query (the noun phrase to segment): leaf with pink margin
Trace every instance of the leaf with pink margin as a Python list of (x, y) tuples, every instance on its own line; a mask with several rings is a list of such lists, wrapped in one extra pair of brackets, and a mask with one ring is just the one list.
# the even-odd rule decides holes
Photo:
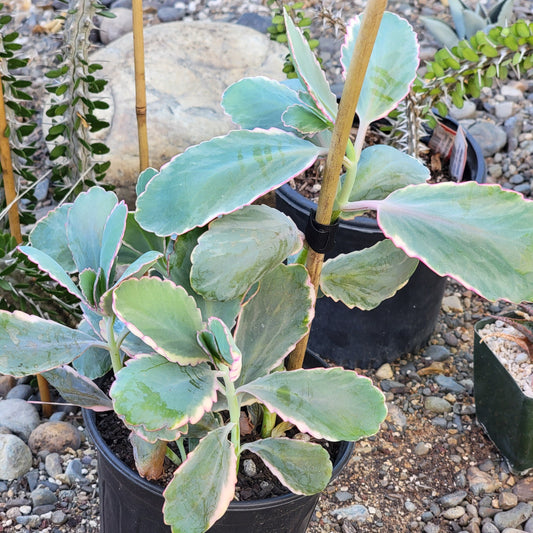
[(121, 202), (113, 208), (106, 221), (102, 236), (100, 253), (99, 266), (103, 271), (106, 283), (106, 287), (109, 287), (111, 273), (122, 242), (126, 226), (126, 221), (128, 213), (128, 209), (124, 202)]
[[(362, 87), (358, 102), (356, 111), (362, 125), (368, 126), (371, 122), (388, 115), (407, 94), (416, 76), (419, 63), (419, 47), (416, 34), (407, 21), (390, 12), (385, 12), (383, 16)], [(344, 68), (343, 75), (345, 77), (351, 61), (358, 33), (361, 26), (361, 17), (356, 17), (348, 24), (345, 42), (341, 49), (341, 62)], [(401, 42), (401, 50), (397, 49)]]
[(233, 444), (227, 439), (233, 425), (229, 425), (210, 432), (188, 456), (176, 471), (172, 480), (163, 493), (165, 500), (163, 510), (165, 523), (171, 526), (173, 532), (194, 533), (203, 533), (224, 515), (233, 498), (237, 481), (237, 458)]
[(123, 421), (125, 425), (140, 438), (151, 444), (161, 441), (171, 442), (175, 441), (188, 432), (189, 426), (186, 424), (176, 429), (171, 429), (165, 428), (157, 430), (149, 431), (142, 426), (137, 426), (129, 425), (124, 419)]
[(285, 125), (295, 129), (302, 134), (314, 134), (326, 130), (332, 126), (332, 122), (326, 122), (319, 116), (313, 112), (312, 108), (302, 104), (290, 106), (283, 114), (282, 118)]
[(285, 24), (289, 47), (291, 52), (291, 58), (300, 79), (304, 84), (320, 110), (324, 112), (329, 121), (334, 122), (337, 114), (338, 108), (337, 99), (335, 95), (331, 90), (324, 73), (316, 57), (302, 33), (300, 29), (296, 27), (290, 15), (284, 10)]
[(112, 410), (113, 406), (109, 397), (90, 379), (82, 375), (70, 366), (64, 365), (63, 366), (50, 370), (42, 374), (45, 379), (59, 392), (64, 400), (68, 403), (99, 412)]
[(233, 212), (243, 206), (251, 203), (268, 192), (280, 186), (312, 165), (318, 156), (327, 152), (325, 148), (317, 146), (292, 134), (276, 129), (237, 130), (189, 148), (161, 167), (160, 172), (149, 181), (144, 192), (138, 197), (136, 219), (142, 227), (161, 236), (184, 233), (196, 227), (201, 227), (221, 215)]
[(234, 335), (235, 341), (243, 353), (243, 367), (236, 385), (240, 386), (266, 374), (275, 369), (294, 348), (297, 342), (307, 333), (314, 314), (315, 295), (305, 266), (295, 265), (281, 265), (262, 278), (258, 292), (243, 306)]
[(114, 290), (113, 299), (113, 308), (117, 317), (127, 325), (128, 329), (158, 353), (162, 355), (170, 361), (185, 365), (194, 364), (209, 360), (196, 341), (197, 332), (203, 329), (202, 318), (193, 298), (181, 287), (177, 286), (169, 280), (164, 280), (154, 277), (149, 278), (145, 277), (138, 280), (134, 279), (125, 280)]
[(352, 308), (356, 307), (363, 310), (370, 310), (375, 308), (384, 300), (391, 297), (406, 284), (418, 265), (418, 260), (409, 256), (399, 248), (394, 245), (391, 240), (385, 239), (368, 248), (345, 254), (340, 254), (324, 263), (320, 278), (320, 287), (325, 295), (336, 301), (342, 301), (347, 307)]
[(206, 299), (225, 301), (241, 298), (253, 284), (260, 280), (265, 274), (275, 268), (289, 256), (299, 250), (303, 244), (303, 236), (293, 221), (282, 213), (265, 205), (254, 205), (245, 207), (236, 212), (220, 218), (212, 222), (208, 231), (198, 239), (198, 244), (191, 254), (192, 267), (190, 276), (192, 288)]
[(248, 393), (255, 397), (271, 411), (277, 413), (280, 418), (297, 426), (300, 431), (308, 433), (314, 437), (334, 441), (355, 441), (363, 437), (370, 436), (376, 433), (387, 412), (383, 394), (371, 383), (370, 379), (358, 375), (353, 371), (337, 368), (298, 370), (273, 373), (255, 380), (238, 388), (237, 394)]
[(206, 412), (210, 410), (216, 400), (219, 383), (217, 379), (218, 374), (207, 365), (185, 366), (170, 362), (158, 354), (143, 354), (127, 361), (125, 366), (116, 374), (116, 378), (110, 390), (110, 395), (113, 400), (115, 412), (130, 426), (139, 426), (148, 431), (181, 429), (186, 424), (198, 422)]
[(319, 444), (286, 438), (267, 438), (247, 443), (242, 446), (242, 451), (248, 450), (258, 455), (282, 484), (295, 494), (312, 495), (323, 491), (331, 479), (332, 471), (332, 464), (329, 457), (329, 453)]
[(148, 442), (133, 432), (131, 432), (128, 438), (133, 450), (135, 466), (140, 476), (146, 479), (151, 480), (159, 479), (164, 472), (164, 463), (167, 447), (167, 443), (163, 441)]
[(18, 246), (18, 250), (25, 255), (26, 255), (29, 260), (34, 263), (43, 271), (65, 288), (72, 294), (82, 300), (84, 300), (83, 295), (67, 273), (59, 263), (45, 253), (38, 249), (30, 246)]
[(77, 270), (68, 244), (66, 232), (66, 227), (68, 212), (72, 204), (67, 203), (48, 212), (47, 215), (38, 221), (29, 235), (28, 240), (32, 247), (45, 251), (51, 257), (67, 272), (71, 273)]
[(524, 199), (520, 194), (503, 190), (499, 185), (482, 185), (470, 182), (461, 184), (452, 183), (426, 184), (406, 187), (393, 193), (383, 200), (377, 201), (378, 223), (387, 236), (410, 256), (417, 257), (441, 275), (448, 275), (490, 300), (505, 299), (516, 303), (533, 300), (533, 201)]
[(0, 373), (11, 375), (18, 377), (40, 373), (57, 367), (69, 363), (90, 347), (101, 341), (83, 332), (63, 325), (18, 311), (11, 313), (0, 309)]

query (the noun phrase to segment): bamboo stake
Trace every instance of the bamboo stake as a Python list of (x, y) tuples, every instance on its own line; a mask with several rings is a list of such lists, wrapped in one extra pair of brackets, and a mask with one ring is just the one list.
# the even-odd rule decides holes
[[(0, 162), (2, 169), (3, 184), (5, 193), (6, 201), (8, 205), (12, 204), (8, 212), (9, 225), (11, 234), (16, 240), (19, 245), (22, 241), (22, 237), (19, 218), (17, 196), (11, 156), (11, 151), (8, 136), (5, 134), (7, 129), (7, 122), (5, 110), (3, 88), (1, 74), (0, 75)], [(50, 392), (48, 383), (41, 375), (37, 375), (38, 386), (42, 402), (51, 402), (50, 401)], [(52, 406), (46, 403), (42, 406), (43, 412), (43, 416), (49, 418), (53, 412)]]
[(139, 158), (140, 168), (141, 172), (149, 166), (149, 157), (146, 116), (146, 96), (145, 75), (144, 52), (143, 23), (143, 13), (142, 0), (132, 0), (133, 29), (134, 51), (135, 82), (136, 100), (136, 111), (138, 131)]
[[(351, 62), (348, 70), (330, 146), (328, 154), (317, 208), (316, 221), (322, 224), (330, 224), (332, 215), (333, 207), (345, 152), (363, 82), (382, 18), (387, 4), (387, 0), (369, 0), (364, 12), (362, 23), (356, 42)], [(324, 255), (309, 249), (306, 265), (317, 294), (319, 281), (324, 259)], [(308, 333), (298, 344), (288, 360), (288, 370), (302, 368), (308, 341)]]

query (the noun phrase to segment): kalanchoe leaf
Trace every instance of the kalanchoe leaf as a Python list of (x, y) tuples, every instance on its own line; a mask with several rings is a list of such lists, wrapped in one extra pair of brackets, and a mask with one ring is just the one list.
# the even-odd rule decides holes
[(192, 265), (191, 276), (191, 283), (195, 291), (207, 298), (225, 301), (242, 297), (250, 287), (289, 256), (301, 248), (303, 241), (302, 235), (292, 220), (278, 211), (265, 205), (255, 205), (246, 207), (236, 212), (213, 221), (209, 230), (200, 237), (197, 246), (191, 256)]
[(132, 446), (135, 463), (136, 468), (140, 476), (150, 480), (154, 480), (160, 478), (163, 473), (164, 469), (163, 465), (167, 447), (167, 443), (163, 441), (157, 441), (154, 443), (150, 443), (132, 432), (128, 439)]
[(418, 260), (408, 256), (389, 240), (385, 239), (371, 247), (346, 254), (341, 254), (325, 262), (321, 273), (320, 286), (325, 295), (336, 301), (341, 301), (349, 308), (356, 307), (363, 310), (370, 310), (375, 308), (384, 300), (391, 297), (406, 284), (418, 265)]
[(458, 36), (448, 24), (435, 17), (425, 16), (421, 16), (420, 19), (423, 23), (428, 31), (432, 34), (437, 41), (447, 48), (450, 49), (457, 45), (459, 40)]
[[(76, 371), (83, 376), (92, 380), (100, 377), (106, 374), (112, 367), (110, 355), (108, 350), (100, 347), (90, 347), (81, 355), (72, 362), (72, 364)], [(99, 334), (98, 330), (95, 331), (89, 321), (85, 319), (78, 325), (78, 329), (90, 335)], [(101, 340), (103, 344), (105, 341)]]
[(516, 302), (533, 300), (533, 202), (526, 200), (519, 194), (502, 190), (499, 186), (493, 185), (443, 183), (434, 185), (425, 184), (412, 186), (396, 191), (384, 200), (378, 202), (378, 223), (387, 236), (410, 256), (418, 257), (441, 275), (450, 275), (490, 300), (505, 299)]
[(294, 348), (296, 344), (309, 330), (310, 322), (313, 316), (314, 292), (306, 269), (301, 265), (279, 265), (276, 269), (261, 279), (259, 290), (244, 306), (239, 318), (235, 333), (235, 341), (244, 354), (243, 366), (237, 386), (244, 384), (268, 373), (280, 365), (283, 360)]
[(267, 129), (273, 127), (292, 131), (292, 128), (286, 128), (281, 116), (288, 107), (301, 102), (296, 91), (277, 81), (264, 77), (258, 77), (244, 78), (228, 87), (222, 96), (222, 105), (225, 111), (235, 123), (246, 129), (262, 128)]
[(332, 473), (332, 465), (327, 451), (319, 444), (285, 438), (268, 438), (244, 444), (241, 451), (248, 450), (258, 455), (278, 479), (295, 494), (311, 495), (321, 492), (330, 481)]
[(84, 297), (87, 302), (91, 307), (95, 307), (94, 293), (94, 289), (96, 281), (97, 275), (95, 271), (88, 268), (79, 273), (79, 285), (82, 291)]
[[(200, 311), (196, 306), (193, 298), (189, 296), (183, 288), (175, 285), (170, 281), (153, 278), (130, 279), (123, 282), (115, 289), (113, 297), (113, 308), (118, 318), (127, 325), (128, 329), (156, 351), (171, 361), (183, 364), (196, 364), (209, 359), (196, 342), (196, 335), (203, 327)], [(143, 302), (141, 307), (138, 302)]]
[(320, 116), (314, 113), (313, 109), (306, 105), (298, 104), (289, 107), (282, 115), (283, 123), (287, 126), (295, 129), (302, 134), (313, 134), (330, 128), (334, 125), (330, 122), (326, 121)]
[(116, 195), (111, 192), (106, 192), (102, 187), (93, 187), (88, 191), (80, 194), (70, 208), (67, 220), (67, 237), (70, 249), (79, 272), (87, 268), (97, 271), (101, 265), (100, 260), (101, 247), (105, 227), (109, 216), (118, 202)]
[(331, 90), (320, 65), (300, 29), (296, 27), (290, 15), (285, 10), (284, 15), (289, 47), (291, 52), (291, 58), (301, 82), (305, 85), (309, 93), (313, 98), (318, 106), (325, 114), (329, 121), (334, 122), (337, 114), (338, 106), (336, 97)]
[(235, 487), (237, 480), (236, 471), (237, 459), (234, 447), (227, 439), (233, 425), (211, 431), (188, 456), (186, 461), (177, 469), (172, 480), (164, 491), (165, 503), (163, 509), (165, 523), (171, 526), (174, 533), (203, 533), (217, 521), (226, 511), (234, 496)]
[[(141, 226), (161, 236), (184, 233), (195, 227), (203, 226), (220, 215), (230, 213), (243, 206), (249, 204), (266, 193), (280, 186), (312, 165), (316, 158), (325, 152), (324, 148), (318, 147), (289, 133), (274, 129), (266, 131), (260, 129), (251, 131), (245, 130), (233, 131), (225, 136), (215, 138), (188, 149), (162, 167), (159, 174), (150, 180), (143, 194), (138, 198), (136, 218)], [(279, 164), (280, 159), (284, 161), (283, 165)]]
[(165, 239), (142, 229), (135, 219), (133, 213), (129, 213), (127, 218), (125, 234), (124, 234), (122, 246), (119, 252), (118, 259), (118, 263), (126, 264), (130, 264), (138, 259), (140, 255), (149, 252), (157, 251), (163, 253), (165, 252)]
[(29, 236), (29, 242), (32, 247), (42, 250), (46, 250), (47, 255), (51, 257), (67, 272), (73, 272), (77, 269), (69, 249), (66, 235), (66, 225), (68, 212), (72, 204), (68, 203), (61, 206), (51, 211), (36, 224)]
[(82, 300), (83, 300), (82, 294), (60, 264), (59, 264), (52, 258), (45, 253), (35, 248), (28, 246), (19, 246), (18, 248), (23, 254), (27, 256), (29, 260), (38, 265), (40, 269), (47, 273), (50, 277), (56, 281), (62, 286), (66, 288), (70, 293)]
[(139, 426), (148, 431), (164, 429), (178, 429), (186, 424), (198, 422), (205, 412), (209, 410), (216, 398), (218, 388), (217, 373), (211, 370), (208, 365), (184, 366), (169, 362), (158, 354), (144, 354), (126, 362), (126, 366), (117, 373), (116, 378), (110, 390), (110, 395), (113, 400), (115, 411), (130, 426)]
[[(430, 173), (428, 169), (416, 159), (389, 146), (383, 145), (376, 145), (365, 148), (362, 152), (357, 167), (357, 178), (349, 197), (349, 201), (354, 201), (366, 199), (381, 199), (387, 197), (390, 193), (407, 185), (423, 183), (429, 179)], [(353, 218), (353, 213), (345, 212), (341, 214), (343, 219)]]
[(300, 431), (308, 433), (317, 438), (324, 438), (331, 441), (347, 440), (352, 441), (375, 434), (386, 415), (386, 411), (383, 394), (373, 386), (369, 378), (358, 376), (355, 372), (339, 368), (296, 370), (288, 372), (277, 372), (257, 379), (238, 388), (237, 393), (249, 393), (266, 405), (269, 410), (278, 414), (281, 418), (294, 424)]
[(140, 173), (137, 181), (136, 188), (136, 195), (139, 196), (145, 189), (147, 184), (158, 172), (157, 170), (151, 167), (148, 167)]
[[(385, 12), (378, 33), (358, 102), (356, 111), (362, 125), (367, 125), (374, 121), (387, 115), (406, 95), (415, 77), (419, 62), (418, 55), (419, 48), (416, 35), (407, 21), (392, 13)], [(346, 41), (341, 50), (341, 61), (346, 75), (353, 53), (357, 36), (361, 26), (360, 17), (356, 17), (348, 26), (347, 31)], [(398, 59), (398, 43), (401, 43), (401, 60)]]
[(43, 372), (68, 363), (80, 355), (91, 346), (101, 341), (79, 330), (72, 329), (52, 321), (43, 319), (18, 311), (11, 313), (0, 310), (0, 373), (7, 374), (19, 377)]
[(171, 442), (175, 441), (188, 432), (190, 427), (186, 424), (176, 429), (169, 429), (165, 428), (157, 430), (151, 431), (146, 430), (143, 426), (137, 426), (129, 424), (124, 420), (125, 425), (138, 436), (147, 442), (154, 444), (159, 441)]
[(99, 267), (102, 268), (107, 288), (109, 285), (112, 271), (122, 240), (125, 231), (127, 212), (127, 206), (121, 202), (114, 207), (107, 220), (103, 231), (100, 249)]
[(65, 365), (42, 373), (43, 377), (59, 392), (64, 400), (68, 403), (96, 411), (107, 411), (113, 409), (112, 403), (108, 396), (89, 378), (80, 374), (70, 366)]

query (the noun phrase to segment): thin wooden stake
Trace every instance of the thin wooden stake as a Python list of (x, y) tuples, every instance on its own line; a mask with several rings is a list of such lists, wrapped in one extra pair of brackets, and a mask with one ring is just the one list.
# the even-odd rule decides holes
[[(382, 18), (387, 4), (387, 0), (369, 0), (364, 12), (361, 27), (358, 34), (342, 94), (336, 121), (328, 154), (317, 208), (316, 221), (322, 224), (330, 224), (339, 179), (346, 148), (363, 82)], [(324, 259), (324, 255), (309, 249), (306, 265), (316, 292), (318, 292), (319, 281)], [(288, 365), (289, 370), (302, 368), (309, 337), (307, 334), (298, 344), (289, 358)]]
[[(7, 127), (2, 80), (0, 73), (0, 162), (2, 169), (3, 184), (5, 193), (6, 202), (8, 205), (12, 203), (8, 213), (9, 226), (11, 235), (15, 238), (19, 245), (22, 241), (22, 237), (18, 209), (17, 195), (13, 170), (9, 137), (6, 135)], [(48, 382), (41, 375), (37, 375), (38, 386), (42, 402), (46, 402), (50, 402), (50, 392)], [(43, 416), (49, 418), (53, 412), (53, 408), (51, 405), (44, 403), (42, 407), (43, 412)]]
[(142, 0), (132, 0), (133, 29), (134, 51), (135, 84), (136, 98), (136, 111), (138, 131), (139, 159), (139, 169), (141, 172), (149, 166), (149, 157), (146, 113), (147, 115), (146, 100), (145, 69), (144, 58), (143, 14)]

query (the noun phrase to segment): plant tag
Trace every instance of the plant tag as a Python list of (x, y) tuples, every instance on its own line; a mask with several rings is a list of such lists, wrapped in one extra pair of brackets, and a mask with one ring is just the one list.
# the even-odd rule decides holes
[(454, 144), (456, 133), (453, 129), (439, 122), (438, 122), (433, 131), (429, 144), (430, 149), (441, 154), (447, 158), (450, 157)]
[(462, 180), (467, 158), (467, 146), (466, 137), (463, 129), (460, 125), (457, 130), (453, 147), (450, 158), (450, 173), (456, 182), (461, 182)]

